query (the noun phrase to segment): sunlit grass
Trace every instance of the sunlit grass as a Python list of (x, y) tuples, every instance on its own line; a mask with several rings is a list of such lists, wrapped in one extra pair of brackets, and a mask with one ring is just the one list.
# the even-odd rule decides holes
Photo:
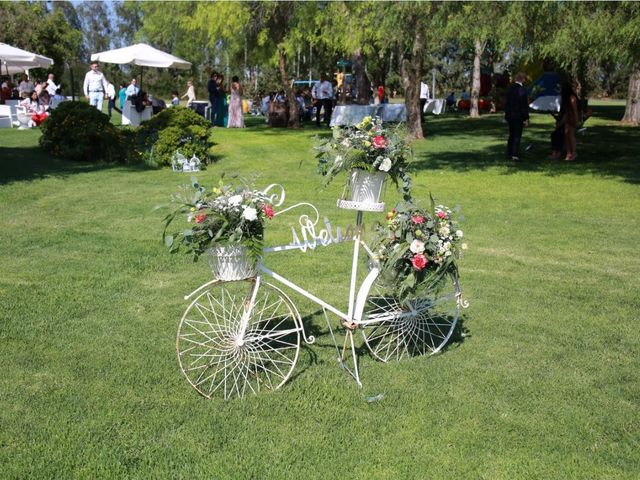
[[(440, 355), (381, 365), (364, 352), (361, 357), (362, 390), (340, 368), (319, 308), (303, 300), (298, 303), (308, 329), (318, 337), (316, 345), (304, 346), (292, 380), (278, 391), (236, 401), (202, 400), (182, 377), (175, 356), (175, 332), (186, 303), (182, 297), (209, 278), (208, 265), (168, 254), (160, 241), (162, 211), (153, 210), (181, 185), (189, 182), (190, 175), (128, 166), (81, 165), (50, 158), (37, 149), (38, 131), (0, 130), (0, 363), (0, 462), (3, 478), (448, 478), (529, 479), (636, 478), (640, 461), (638, 438), (640, 411), (638, 328), (640, 262), (639, 130), (618, 126), (621, 109), (607, 104), (597, 107), (578, 143), (579, 162), (567, 163), (545, 159), (552, 122), (549, 115), (535, 115), (523, 138), (523, 163), (514, 164), (504, 158), (506, 127), (498, 113), (473, 120), (457, 114), (426, 118), (424, 140), (415, 144), (414, 175), (418, 200), (427, 201), (430, 192), (449, 206), (461, 205), (468, 252), (461, 264), (461, 282), (471, 305), (462, 318), (467, 334)], [(259, 119), (250, 119), (246, 130), (215, 129), (219, 159), (197, 178), (204, 184), (216, 183), (221, 174), (255, 178), (256, 185), (284, 184), (288, 205), (309, 200), (338, 227), (354, 223), (355, 214), (334, 207), (342, 188), (338, 181), (321, 191), (311, 148), (314, 135), (328, 132), (311, 126), (297, 131), (268, 129)], [(343, 305), (348, 287), (348, 248), (336, 247), (307, 253), (272, 255), (267, 260), (274, 269), (336, 304)], [(298, 215), (293, 212), (286, 218), (278, 217), (268, 232), (269, 244), (287, 243)], [(364, 214), (367, 226), (383, 215)], [(399, 196), (388, 187), (388, 204)], [(371, 404), (365, 399), (385, 395)]]

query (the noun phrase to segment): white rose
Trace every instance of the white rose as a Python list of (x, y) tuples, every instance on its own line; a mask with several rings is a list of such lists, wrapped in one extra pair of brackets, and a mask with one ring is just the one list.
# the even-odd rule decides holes
[(424, 252), (425, 247), (423, 242), (419, 240), (415, 239), (411, 243), (410, 247), (410, 251), (415, 254), (421, 253)]
[(389, 171), (392, 165), (392, 163), (390, 159), (388, 158), (384, 158), (384, 159), (380, 165), (379, 168), (380, 171), (387, 172)]
[(463, 236), (463, 232), (462, 230), (458, 230), (456, 231), (456, 235), (458, 238), (462, 238)]
[(241, 204), (243, 199), (242, 195), (233, 195), (235, 196), (231, 196), (228, 201), (231, 206), (237, 206)]
[(450, 234), (450, 230), (448, 226), (445, 226), (439, 229), (439, 235), (442, 237), (446, 237)]
[(245, 207), (242, 214), (243, 218), (244, 218), (249, 221), (253, 221), (257, 219), (257, 211), (255, 208), (251, 207)]

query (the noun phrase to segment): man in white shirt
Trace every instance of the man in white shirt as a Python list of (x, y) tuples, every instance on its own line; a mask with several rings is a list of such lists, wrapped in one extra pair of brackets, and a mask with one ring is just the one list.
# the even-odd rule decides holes
[(98, 69), (98, 62), (93, 61), (90, 66), (91, 70), (86, 73), (83, 86), (84, 94), (89, 100), (90, 105), (94, 106), (101, 112), (106, 89), (107, 89), (107, 81), (103, 74)]
[(428, 85), (424, 82), (422, 81), (420, 84), (420, 107), (421, 117), (424, 118), (424, 111), (425, 105), (427, 101), (429, 98), (429, 89)]
[(135, 78), (133, 78), (130, 84), (127, 88), (125, 94), (126, 94), (126, 98), (129, 98), (137, 95), (140, 89), (137, 85), (137, 82)]
[(321, 74), (320, 81), (314, 85), (311, 92), (313, 101), (316, 107), (316, 125), (320, 127), (320, 112), (321, 108), (324, 109), (324, 114), (323, 121), (329, 126), (331, 118), (333, 103), (333, 88), (331, 84), (327, 79), (326, 74)]
[(51, 73), (48, 75), (48, 79), (46, 83), (47, 84), (46, 89), (50, 96), (51, 97), (53, 97), (56, 93), (56, 92), (60, 87), (60, 85), (56, 85), (54, 81), (54, 75), (55, 74)]
[(18, 86), (19, 94), (21, 98), (28, 98), (34, 90), (34, 84), (28, 79), (26, 75), (23, 75), (21, 81)]

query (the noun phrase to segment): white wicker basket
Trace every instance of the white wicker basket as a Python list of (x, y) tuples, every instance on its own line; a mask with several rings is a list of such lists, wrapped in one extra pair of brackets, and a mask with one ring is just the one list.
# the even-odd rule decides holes
[(233, 246), (216, 247), (210, 248), (207, 252), (210, 267), (215, 278), (222, 281), (231, 281), (240, 280), (252, 277), (256, 275), (256, 264), (249, 258), (247, 248), (240, 245), (231, 245)]

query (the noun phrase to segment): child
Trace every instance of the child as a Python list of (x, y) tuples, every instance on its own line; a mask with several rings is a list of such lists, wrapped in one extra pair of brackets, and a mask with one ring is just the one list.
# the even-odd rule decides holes
[(178, 91), (173, 90), (175, 91), (172, 92), (172, 96), (171, 105), (173, 106), (177, 106), (181, 103), (180, 102)]

